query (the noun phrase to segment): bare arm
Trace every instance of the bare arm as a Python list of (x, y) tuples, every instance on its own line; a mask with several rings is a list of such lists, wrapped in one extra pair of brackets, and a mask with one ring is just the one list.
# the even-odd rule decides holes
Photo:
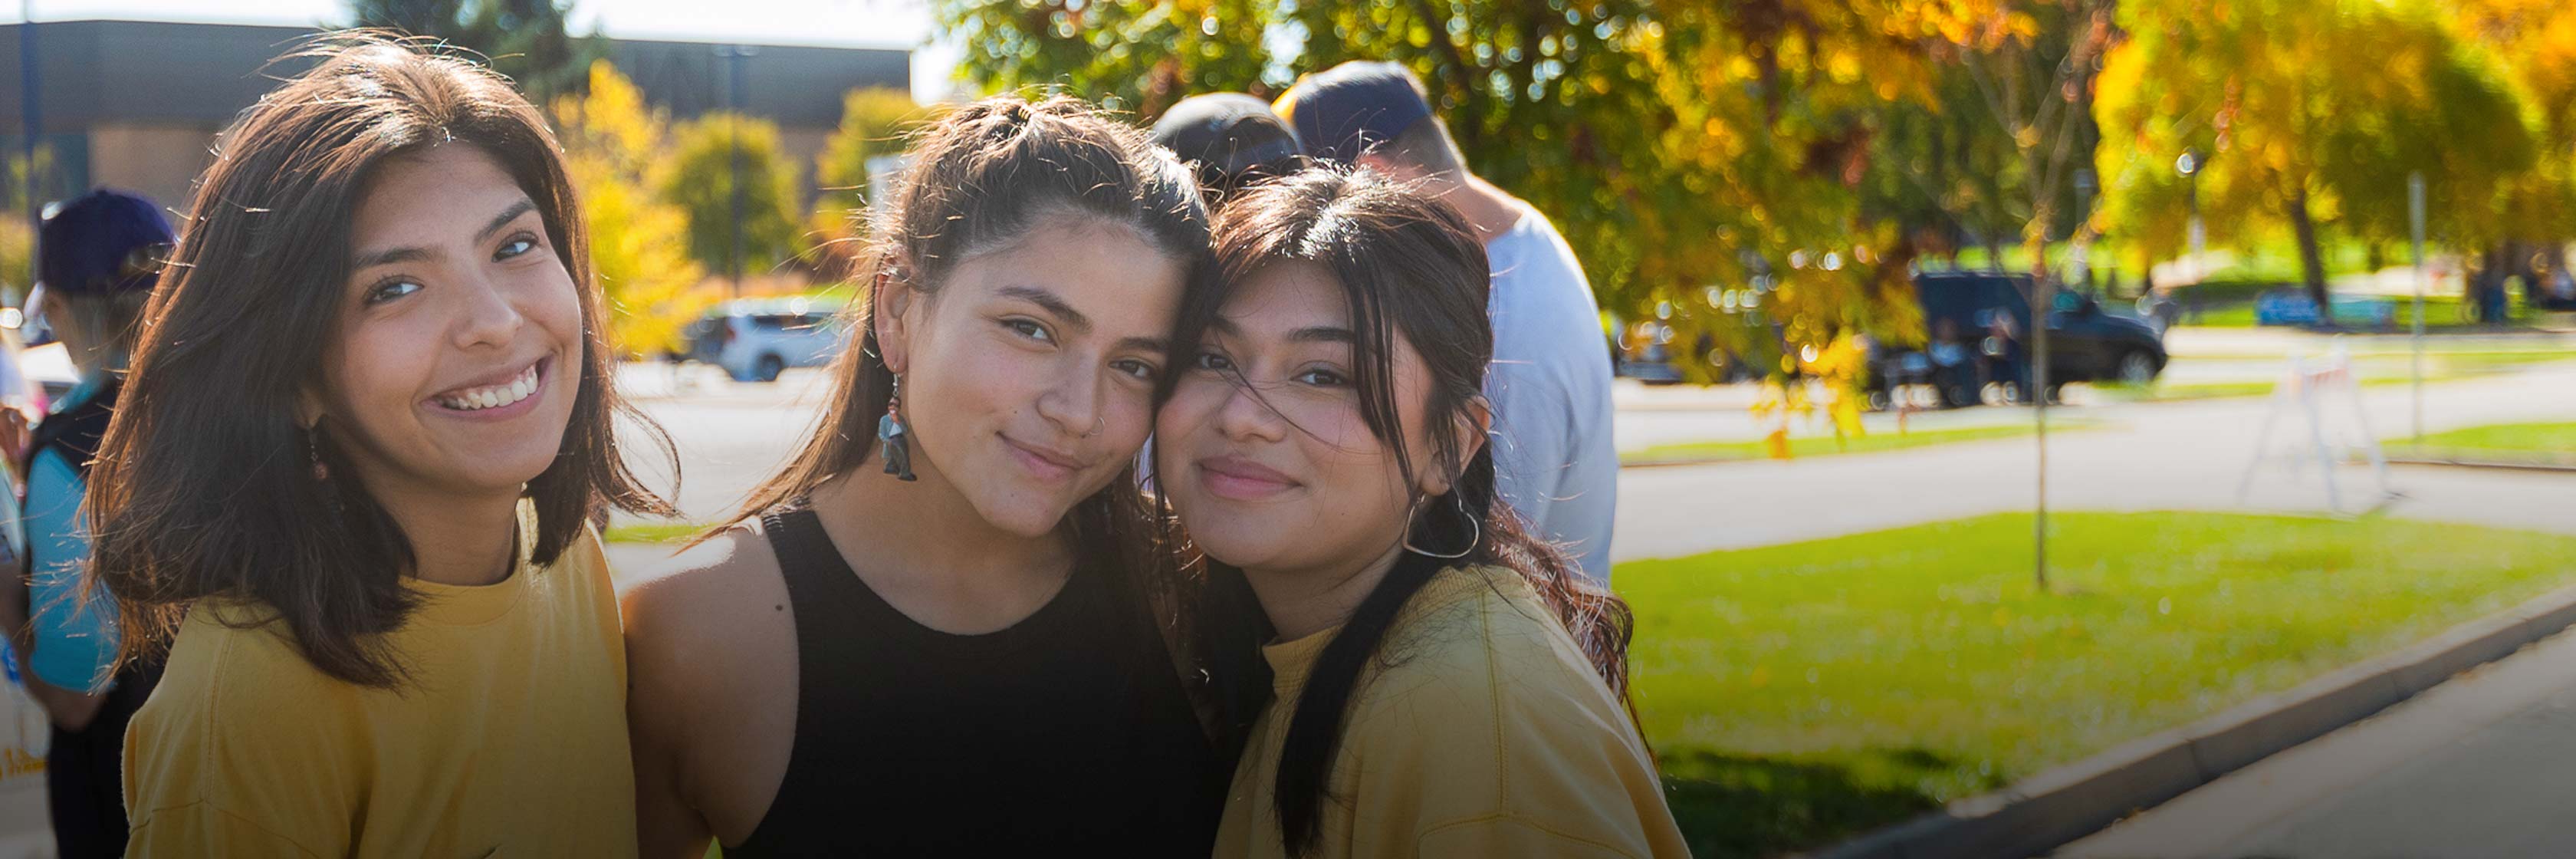
[(695, 859), (706, 854), (713, 834), (703, 815), (693, 806), (684, 787), (682, 760), (690, 734), (686, 682), (680, 678), (666, 617), (668, 600), (649, 583), (620, 596), (625, 618), (629, 673), (628, 714), (635, 773), (638, 843), (643, 859)]
[(792, 622), (784, 611), (785, 589), (762, 537), (736, 530), (674, 558), (675, 570), (638, 581), (622, 595), (629, 666), (629, 727), (636, 771), (638, 844), (644, 859), (700, 859), (714, 840), (743, 841), (760, 822), (775, 795), (793, 747), (796, 657)]

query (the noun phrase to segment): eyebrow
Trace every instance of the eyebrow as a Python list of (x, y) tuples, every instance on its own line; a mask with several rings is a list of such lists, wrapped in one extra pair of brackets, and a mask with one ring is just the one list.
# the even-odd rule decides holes
[(1086, 332), (1091, 328), (1091, 321), (1086, 315), (1075, 309), (1054, 292), (1042, 288), (1026, 286), (1010, 286), (1002, 288), (999, 292), (1002, 296), (1026, 301), (1037, 305), (1062, 319), (1069, 326)]
[[(435, 255), (427, 247), (405, 246), (374, 251), (357, 257), (352, 264), (352, 270), (362, 270), (383, 265), (427, 260)], [(536, 209), (532, 199), (523, 196), (492, 219), (473, 236), (475, 244), (484, 241), (522, 216)]]
[[(1355, 332), (1348, 328), (1336, 326), (1310, 326), (1291, 330), (1286, 339), (1291, 342), (1314, 342), (1356, 344), (1357, 338)], [(1243, 336), (1242, 328), (1231, 320), (1221, 315), (1210, 320), (1209, 327), (1224, 336)]]

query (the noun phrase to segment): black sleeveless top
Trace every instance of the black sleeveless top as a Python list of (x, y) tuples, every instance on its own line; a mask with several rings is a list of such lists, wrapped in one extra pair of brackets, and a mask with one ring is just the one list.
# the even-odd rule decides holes
[(1081, 565), (1051, 601), (1014, 626), (988, 634), (956, 635), (924, 627), (882, 600), (844, 561), (809, 506), (799, 502), (762, 517), (789, 591), (798, 643), (798, 708), (792, 754), (775, 800), (733, 857), (1086, 855), (1208, 856), (1232, 765), (1212, 750), (1145, 606), (1121, 604), (1108, 572)]

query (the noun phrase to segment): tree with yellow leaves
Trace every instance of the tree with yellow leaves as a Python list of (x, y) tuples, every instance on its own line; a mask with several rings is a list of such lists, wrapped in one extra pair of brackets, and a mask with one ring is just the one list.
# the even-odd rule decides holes
[(2112, 203), (2105, 221), (2161, 246), (2179, 232), (2145, 225), (2179, 221), (2188, 182), (2172, 165), (2187, 151), (2199, 156), (2198, 197), (2214, 238), (2245, 241), (2285, 224), (2297, 241), (2307, 290), (2321, 309), (2329, 303), (2319, 237), (2321, 225), (2338, 224), (2365, 238), (2395, 238), (2404, 231), (2406, 176), (2421, 172), (2431, 192), (2435, 231), (2474, 246), (2503, 228), (2493, 195), (2501, 183), (2532, 166), (2535, 132), (2520, 95), (2486, 52), (2468, 44), (2434, 6), (2413, 0), (2171, 0), (2123, 6), (2119, 16), (2128, 41), (2111, 51), (2101, 75), (2096, 114), (2105, 138), (2096, 158)]
[(639, 89), (604, 60), (591, 64), (587, 95), (559, 97), (552, 106), (572, 177), (579, 192), (595, 270), (613, 319), (608, 332), (612, 348), (629, 359), (683, 350), (681, 328), (716, 299), (712, 292), (701, 288), (705, 272), (686, 255), (687, 221), (680, 209), (655, 197), (647, 181), (666, 144), (666, 117), (646, 105)]
[(2563, 244), (2576, 234), (2576, 7), (2560, 0), (2462, 0), (2451, 7), (2463, 35), (2501, 61), (2507, 74), (2528, 99), (2539, 134), (2532, 168), (2506, 180), (2497, 193), (2501, 239), (2479, 255), (2478, 274), (2488, 289), (2501, 289), (2504, 276), (2516, 273), (2526, 278), (2526, 288), (2539, 292), (2551, 276), (2567, 267)]
[[(1633, 319), (1659, 317), (1677, 329), (1676, 342), (1696, 344), (1703, 334), (1738, 355), (1800, 355), (1869, 332), (1904, 336), (1921, 328), (1906, 273), (1914, 251), (1891, 222), (1860, 205), (1878, 116), (1887, 105), (1932, 97), (1932, 45), (1942, 31), (1970, 26), (1951, 0), (1779, 0), (1724, 4), (1649, 0), (1518, 3), (1479, 0), (1259, 3), (1242, 0), (1036, 0), (1008, 4), (946, 0), (933, 7), (967, 52), (963, 67), (993, 87), (1056, 86), (1152, 117), (1185, 95), (1223, 89), (1271, 95), (1304, 73), (1353, 59), (1394, 60), (1419, 74), (1474, 171), (1546, 211), (1577, 251), (1606, 311)], [(1726, 313), (1725, 294), (1757, 294), (1760, 314)], [(1793, 359), (1761, 367), (1774, 377), (1799, 369)]]
[(932, 117), (904, 91), (887, 88), (857, 88), (845, 94), (841, 123), (815, 158), (816, 177), (820, 190), (809, 218), (809, 235), (817, 239), (813, 261), (818, 268), (837, 274), (847, 271), (855, 245), (851, 241), (861, 233), (871, 182), (869, 160), (904, 152), (907, 133)]

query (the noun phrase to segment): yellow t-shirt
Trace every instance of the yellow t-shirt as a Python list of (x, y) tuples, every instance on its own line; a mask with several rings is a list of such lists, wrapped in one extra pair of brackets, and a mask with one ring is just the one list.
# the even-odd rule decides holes
[(279, 624), (237, 630), (216, 619), (260, 616), (257, 606), (203, 602), (192, 608), (174, 642), (163, 679), (132, 721), (125, 739), (125, 798), (132, 824), (129, 857), (632, 857), (636, 854), (633, 776), (625, 710), (626, 670), (619, 615), (597, 536), (585, 530), (550, 567), (530, 563), (534, 515), (522, 504), (519, 564), (505, 581), (467, 588), (411, 581), (426, 600), (388, 639), (414, 678), (400, 689), (368, 689), (333, 679), (307, 664)]
[[(1665, 801), (1651, 760), (1630, 719), (1561, 625), (1522, 578), (1508, 569), (1442, 570), (1406, 603), (1353, 696), (1321, 811), (1317, 855), (1329, 857), (1687, 857), (1688, 851)], [(1256, 722), (1231, 787), (1214, 854), (1218, 859), (1285, 856), (1273, 792), (1288, 720), (1314, 661), (1337, 629), (1264, 648), (1274, 674), (1274, 701)]]

